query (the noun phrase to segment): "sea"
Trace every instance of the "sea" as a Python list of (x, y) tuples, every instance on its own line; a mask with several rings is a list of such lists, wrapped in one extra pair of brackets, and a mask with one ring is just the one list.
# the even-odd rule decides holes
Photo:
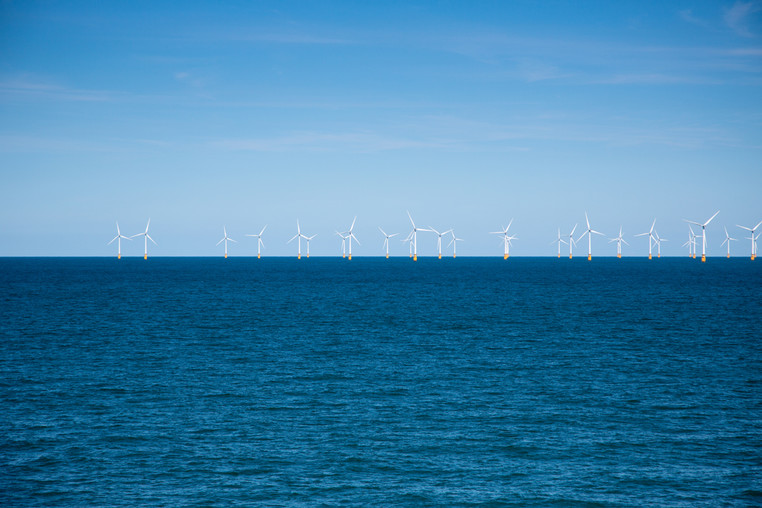
[(0, 258), (0, 506), (650, 506), (669, 507), (762, 506), (762, 260), (709, 258), (706, 263), (687, 258), (466, 258), (301, 258)]

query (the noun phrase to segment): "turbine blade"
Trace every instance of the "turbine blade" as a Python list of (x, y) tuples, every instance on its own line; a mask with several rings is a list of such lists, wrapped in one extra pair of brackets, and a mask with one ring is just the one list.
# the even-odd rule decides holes
[(710, 223), (719, 213), (720, 211), (718, 210), (712, 217), (703, 224), (704, 227)]

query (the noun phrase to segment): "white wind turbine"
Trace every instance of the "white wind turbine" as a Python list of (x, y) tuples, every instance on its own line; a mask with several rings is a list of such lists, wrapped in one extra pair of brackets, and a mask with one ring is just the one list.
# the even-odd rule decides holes
[(457, 238), (453, 230), (451, 228), (450, 232), (452, 236), (452, 238), (448, 246), (451, 245), (453, 246), (453, 258), (456, 258), (456, 250), (457, 242), (459, 241), (463, 241), (463, 239)]
[(692, 229), (692, 228), (689, 224), (689, 235), (688, 240), (681, 246), (683, 247), (687, 246), (689, 250), (689, 257), (693, 257), (695, 258), (694, 250), (695, 246), (695, 238), (696, 236)]
[(744, 227), (746, 226), (737, 225), (737, 227), (741, 228), (748, 231), (751, 233), (750, 237), (744, 237), (747, 239), (751, 239), (751, 260), (755, 260), (757, 252), (757, 240), (759, 237), (759, 235), (755, 236), (755, 232), (757, 228), (759, 228), (762, 224), (761, 220), (757, 225), (752, 228)]
[(419, 232), (430, 231), (423, 228), (417, 228), (411, 216), (409, 211), (407, 211), (410, 221), (413, 227), (412, 231), (410, 233), (403, 242), (411, 242), (413, 254), (413, 260), (417, 262), (417, 233)]
[(356, 215), (349, 229), (349, 230), (342, 233), (340, 235), (342, 239), (348, 241), (348, 259), (351, 260), (352, 258), (352, 240), (354, 240), (359, 246), (360, 244), (359, 240), (356, 237), (353, 232), (353, 228), (355, 224), (356, 220)]
[(656, 219), (655, 218), (649, 231), (649, 232), (642, 233), (634, 235), (635, 237), (644, 236), (648, 235), (649, 247), (649, 251), (648, 260), (652, 259), (652, 244), (655, 239), (654, 234), (655, 221)]
[[(308, 259), (310, 256), (310, 241), (316, 236), (316, 234), (309, 237), (305, 236), (304, 237), (307, 243), (307, 248), (306, 255)], [(351, 259), (351, 255), (350, 253), (350, 257)]]
[(223, 226), (223, 230), (224, 234), (223, 239), (222, 239), (215, 245), (219, 245), (219, 244), (224, 242), (224, 258), (227, 259), (228, 255), (228, 241), (230, 241), (236, 243), (238, 242), (232, 239), (227, 236), (226, 228), (227, 227)]
[(261, 258), (261, 252), (260, 248), (264, 246), (262, 238), (262, 236), (267, 226), (266, 224), (262, 229), (259, 234), (248, 234), (244, 236), (247, 236), (257, 238), (257, 259)]
[(701, 261), (704, 262), (706, 261), (706, 226), (719, 214), (719, 210), (704, 223), (700, 223), (683, 219), (690, 224), (698, 225), (702, 227), (702, 235), (701, 233), (702, 241), (702, 256)]
[(114, 237), (111, 241), (106, 244), (109, 245), (115, 241), (115, 239), (118, 243), (118, 259), (121, 259), (121, 239), (123, 238), (127, 240), (131, 240), (131, 238), (126, 236), (122, 234), (119, 227), (118, 222), (116, 222), (117, 230), (117, 236)]
[(145, 231), (132, 236), (131, 238), (134, 238), (140, 236), (144, 236), (145, 245), (144, 248), (144, 259), (147, 259), (147, 241), (150, 239), (155, 245), (159, 245), (149, 236), (148, 231), (150, 223), (150, 219), (149, 217)]
[(513, 218), (509, 222), (508, 226), (499, 231), (493, 232), (488, 233), (491, 234), (503, 235), (504, 251), (504, 260), (509, 257), (509, 250), (512, 239), (518, 239), (514, 236), (508, 236), (508, 230), (512, 224)]
[(727, 242), (727, 258), (730, 258), (730, 242), (733, 241), (737, 241), (737, 239), (733, 238), (730, 237), (727, 231), (726, 227), (724, 227), (724, 230), (726, 235), (726, 239), (722, 242), (721, 246), (726, 244)]
[(617, 258), (621, 258), (622, 252), (622, 243), (629, 245), (623, 238), (622, 230), (622, 226), (620, 226), (620, 229), (618, 237), (611, 239), (610, 239), (609, 243), (616, 242), (617, 242)]
[(309, 237), (307, 237), (301, 233), (299, 221), (297, 218), (297, 234), (288, 241), (287, 244), (294, 240), (295, 239), (297, 239), (298, 243), (298, 259), (301, 259), (301, 239), (303, 238), (307, 239)]
[(569, 246), (569, 259), (572, 259), (573, 256), (572, 253), (573, 246), (576, 245), (576, 241), (575, 241), (573, 236), (575, 231), (578, 224), (575, 224), (575, 225), (571, 231), (568, 236), (569, 238), (568, 244)]
[(342, 258), (346, 258), (346, 241), (347, 237), (342, 233), (335, 231), (336, 235), (340, 236), (341, 240)]
[(437, 236), (437, 241), (438, 259), (441, 259), (442, 255), (441, 253), (442, 243), (442, 237), (447, 234), (452, 232), (450, 231), (452, 230), (443, 231), (445, 232), (440, 232), (433, 228), (434, 227), (429, 226), (429, 231), (434, 232)]
[(581, 235), (577, 241), (581, 240), (586, 234), (588, 237), (588, 260), (591, 260), (591, 242), (592, 234), (597, 234), (602, 236), (606, 236), (603, 233), (593, 230), (590, 226), (589, 220), (586, 211), (585, 214), (587, 227), (586, 231)]
[(660, 252), (661, 242), (664, 241), (668, 241), (667, 239), (663, 238), (660, 237), (657, 232), (654, 232), (655, 238), (654, 242), (657, 247), (657, 257), (660, 258)]
[(398, 235), (398, 233), (388, 234), (380, 227), (379, 228), (379, 229), (384, 236), (384, 241), (383, 246), (386, 250), (386, 257), (388, 260), (389, 256), (389, 240), (390, 238)]
[(560, 228), (558, 228), (558, 234), (557, 239), (551, 242), (550, 245), (557, 244), (558, 248), (558, 258), (562, 257), (561, 256), (561, 243), (566, 244), (567, 242), (562, 239), (561, 236), (560, 232)]

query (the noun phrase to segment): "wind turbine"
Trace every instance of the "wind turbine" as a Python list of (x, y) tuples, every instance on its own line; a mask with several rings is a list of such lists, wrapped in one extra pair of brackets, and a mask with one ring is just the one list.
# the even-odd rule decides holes
[(689, 235), (688, 240), (681, 246), (683, 247), (688, 246), (689, 252), (689, 258), (692, 257), (696, 258), (695, 257), (694, 253), (695, 243), (695, 238), (696, 236), (692, 229), (692, 228), (689, 224)]
[(335, 231), (336, 235), (340, 236), (341, 240), (342, 258), (346, 258), (346, 236), (343, 234), (337, 231)]
[(354, 239), (357, 244), (360, 245), (359, 241), (353, 233), (353, 228), (355, 224), (356, 220), (356, 215), (349, 229), (349, 230), (339, 234), (342, 238), (348, 242), (348, 259), (351, 260), (352, 258), (352, 240)]
[(145, 245), (144, 250), (144, 259), (147, 259), (147, 242), (149, 238), (155, 245), (159, 245), (149, 236), (148, 231), (150, 223), (150, 219), (149, 217), (145, 231), (132, 236), (131, 238), (134, 238), (138, 236), (144, 236)]
[(131, 238), (121, 234), (118, 222), (116, 222), (117, 230), (117, 236), (114, 237), (111, 241), (106, 244), (109, 245), (115, 241), (115, 239), (118, 243), (118, 259), (121, 259), (121, 239), (123, 238), (127, 240), (131, 240)]
[(757, 225), (752, 228), (750, 228), (743, 226), (737, 225), (737, 227), (750, 231), (751, 234), (750, 237), (744, 237), (751, 240), (751, 260), (755, 260), (757, 251), (757, 243), (756, 241), (759, 236), (758, 234), (755, 238), (755, 233), (756, 229), (762, 225), (762, 220)]
[[(306, 255), (308, 259), (310, 256), (310, 249), (309, 251), (310, 241), (316, 236), (318, 236), (316, 234), (309, 237), (305, 236), (304, 237), (307, 243), (307, 250)], [(351, 258), (351, 253), (350, 255), (350, 260)]]
[(703, 224), (696, 222), (683, 219), (690, 224), (698, 225), (702, 227), (702, 256), (701, 261), (704, 262), (706, 261), (706, 233), (705, 229), (708, 224), (719, 214), (719, 210)]
[(560, 228), (558, 228), (558, 234), (557, 239), (551, 242), (550, 245), (553, 245), (554, 243), (558, 245), (558, 258), (562, 257), (561, 256), (561, 252), (560, 250), (561, 248), (561, 243), (566, 244), (567, 242), (562, 239), (561, 236), (560, 232)]
[(429, 231), (434, 232), (437, 236), (437, 241), (438, 259), (441, 259), (442, 255), (441, 253), (442, 241), (442, 236), (447, 235), (445, 234), (451, 233), (451, 230), (443, 231), (445, 232), (440, 232), (433, 228), (434, 227), (429, 226)]
[(622, 243), (629, 245), (623, 238), (622, 230), (622, 226), (620, 226), (620, 229), (618, 237), (611, 239), (610, 239), (609, 243), (616, 242), (617, 242), (617, 258), (621, 258), (622, 247)]
[(301, 239), (303, 238), (307, 239), (307, 237), (301, 233), (299, 222), (298, 218), (297, 220), (297, 234), (288, 241), (287, 244), (294, 240), (294, 239), (298, 239), (298, 259), (301, 259)]
[(399, 233), (387, 234), (380, 226), (379, 229), (384, 236), (385, 237), (384, 241), (383, 246), (386, 250), (386, 257), (388, 260), (389, 256), (389, 239), (395, 236)]
[(576, 242), (573, 237), (575, 231), (578, 224), (575, 224), (575, 225), (571, 231), (568, 236), (569, 238), (569, 243), (568, 241), (569, 249), (569, 259), (572, 259), (572, 251), (573, 245), (576, 245)]
[(730, 258), (730, 241), (737, 241), (737, 239), (733, 238), (730, 237), (727, 231), (726, 227), (724, 227), (726, 238), (721, 245), (721, 246), (726, 244), (727, 242), (727, 258)]
[(450, 232), (452, 236), (452, 238), (448, 246), (451, 245), (453, 246), (453, 258), (456, 258), (456, 249), (457, 241), (463, 241), (463, 239), (457, 238), (453, 230), (451, 228)]
[(514, 239), (518, 239), (514, 236), (509, 237), (508, 232), (509, 229), (512, 224), (513, 218), (509, 222), (508, 226), (499, 231), (489, 233), (492, 234), (503, 235), (504, 239), (503, 238), (504, 248), (504, 260), (506, 260), (509, 256), (510, 241)]
[(657, 247), (657, 257), (660, 258), (660, 252), (661, 242), (664, 241), (668, 241), (667, 239), (659, 237), (658, 233), (654, 231), (655, 236), (655, 240), (654, 241)]
[(588, 237), (588, 261), (592, 260), (591, 259), (591, 242), (592, 234), (597, 234), (602, 236), (606, 236), (602, 233), (591, 229), (588, 217), (586, 211), (585, 214), (587, 227), (586, 231), (579, 237), (578, 241), (582, 239), (586, 234)]
[(261, 253), (260, 248), (264, 246), (262, 239), (262, 236), (267, 226), (266, 224), (262, 229), (259, 234), (248, 234), (244, 236), (254, 237), (257, 238), (257, 247), (258, 245), (257, 254), (257, 259), (261, 258)]
[(413, 260), (417, 262), (417, 233), (420, 232), (429, 231), (428, 229), (420, 228), (416, 227), (411, 215), (409, 211), (407, 211), (409, 218), (413, 228), (409, 235), (403, 241), (411, 242), (413, 253)]
[(226, 228), (224, 225), (223, 229), (224, 233), (223, 239), (222, 239), (215, 245), (219, 245), (219, 244), (224, 242), (224, 247), (225, 249), (224, 254), (224, 258), (227, 259), (228, 255), (228, 246), (227, 242), (230, 241), (236, 243), (238, 242), (228, 237), (226, 232)]
[(652, 243), (655, 239), (654, 234), (655, 218), (649, 231), (649, 232), (642, 233), (634, 235), (636, 237), (649, 235), (648, 236), (649, 244), (649, 252), (648, 259), (651, 260), (652, 258)]

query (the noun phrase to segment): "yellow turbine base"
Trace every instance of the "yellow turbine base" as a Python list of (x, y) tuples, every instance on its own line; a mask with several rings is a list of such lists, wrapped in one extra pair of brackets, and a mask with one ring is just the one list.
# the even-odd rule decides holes
[(453, 258), (456, 258), (456, 254), (453, 254)]
[(617, 258), (621, 259), (621, 254), (618, 253), (617, 256)]
[(559, 252), (558, 256), (559, 260), (561, 256)]
[(588, 261), (592, 260), (591, 259), (591, 254), (588, 254)]
[(509, 257), (508, 254), (504, 254), (504, 260), (505, 260)]
[(660, 252), (657, 256), (657, 258), (661, 259), (660, 258)]
[(118, 259), (121, 259), (121, 254), (118, 254)]
[(297, 259), (300, 260), (301, 258), (301, 254), (298, 254), (298, 255)]
[(352, 258), (351, 253), (348, 257), (348, 260), (351, 260)]
[(705, 254), (702, 254), (701, 261), (702, 262), (706, 262), (706, 258)]
[(652, 254), (649, 253), (648, 259), (651, 260), (652, 258)]
[(257, 258), (260, 259), (261, 258), (261, 254), (258, 253), (258, 254)]
[(438, 259), (442, 260), (441, 259), (441, 253), (438, 254)]
[(413, 256), (413, 260), (416, 261), (417, 261), (417, 254), (414, 254)]
[(310, 256), (310, 255), (308, 252), (306, 257), (309, 258)]
[(694, 252), (693, 257), (693, 259), (696, 259), (696, 255)]
[(224, 255), (225, 260), (226, 258), (227, 260), (228, 255), (226, 252)]
[(388, 259), (389, 258), (389, 254), (387, 253), (386, 255), (386, 259)]
[(572, 254), (570, 254), (569, 257), (569, 259), (572, 259)]
[(730, 258), (730, 254), (728, 252), (727, 256), (728, 260)]
[(344, 255), (343, 253), (342, 258), (345, 259), (346, 257), (345, 253)]
[(144, 260), (147, 259), (147, 254), (144, 254)]

